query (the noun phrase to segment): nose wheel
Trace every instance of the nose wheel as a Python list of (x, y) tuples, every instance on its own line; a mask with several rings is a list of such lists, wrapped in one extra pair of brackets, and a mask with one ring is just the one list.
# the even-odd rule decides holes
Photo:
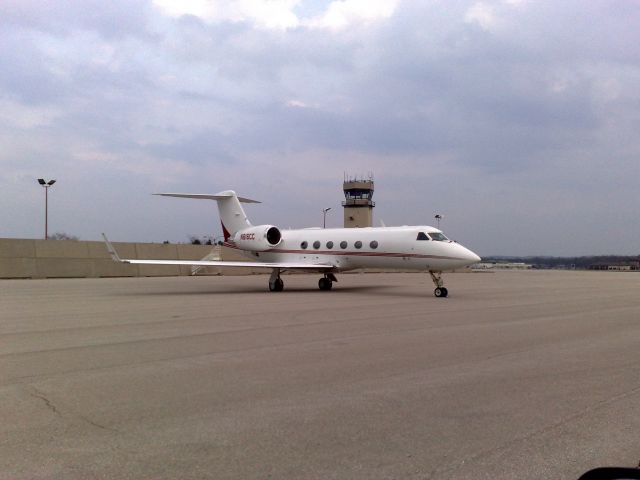
[(447, 288), (443, 287), (437, 287), (434, 291), (434, 295), (439, 298), (448, 296), (448, 292)]
[(448, 291), (443, 282), (442, 277), (442, 272), (429, 271), (431, 277), (436, 287), (434, 291), (435, 297), (440, 298), (446, 298), (448, 295)]

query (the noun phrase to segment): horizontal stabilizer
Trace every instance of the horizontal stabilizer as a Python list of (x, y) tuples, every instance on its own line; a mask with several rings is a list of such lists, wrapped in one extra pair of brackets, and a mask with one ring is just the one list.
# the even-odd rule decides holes
[[(212, 200), (222, 200), (234, 196), (234, 193), (222, 192), (215, 194), (194, 194), (172, 193), (156, 193), (152, 195), (162, 196), (182, 198), (203, 199)], [(250, 199), (242, 197), (237, 197), (241, 203), (262, 203), (259, 201)]]

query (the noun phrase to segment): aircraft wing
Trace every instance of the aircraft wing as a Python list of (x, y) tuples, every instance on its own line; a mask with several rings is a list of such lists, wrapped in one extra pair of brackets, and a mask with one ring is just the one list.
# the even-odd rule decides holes
[(269, 263), (265, 262), (223, 261), (195, 260), (150, 260), (124, 259), (120, 258), (114, 247), (103, 233), (103, 237), (108, 251), (112, 259), (117, 262), (130, 264), (167, 265), (201, 266), (228, 267), (236, 268), (240, 267), (259, 268), (270, 268), (311, 270), (315, 271), (320, 270), (331, 270), (335, 268), (332, 264), (314, 264), (290, 262), (275, 262)]

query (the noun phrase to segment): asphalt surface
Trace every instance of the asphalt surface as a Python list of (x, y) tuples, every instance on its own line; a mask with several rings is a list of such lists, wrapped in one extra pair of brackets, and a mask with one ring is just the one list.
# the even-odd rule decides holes
[(419, 274), (341, 274), (333, 292), (319, 292), (316, 275), (285, 276), (285, 292), (268, 293), (266, 276), (177, 278), (148, 278), (0, 281), (0, 479), (204, 479), (574, 479), (587, 469), (602, 465), (636, 465), (640, 459), (640, 273), (535, 271), (448, 275), (449, 299), (435, 299), (430, 278)]

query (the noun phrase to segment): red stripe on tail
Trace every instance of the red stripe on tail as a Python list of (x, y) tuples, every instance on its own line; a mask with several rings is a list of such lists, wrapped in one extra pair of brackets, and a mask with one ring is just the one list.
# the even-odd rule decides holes
[(221, 221), (222, 228), (225, 242), (229, 240), (230, 236), (231, 236), (229, 232), (226, 228), (223, 222)]

